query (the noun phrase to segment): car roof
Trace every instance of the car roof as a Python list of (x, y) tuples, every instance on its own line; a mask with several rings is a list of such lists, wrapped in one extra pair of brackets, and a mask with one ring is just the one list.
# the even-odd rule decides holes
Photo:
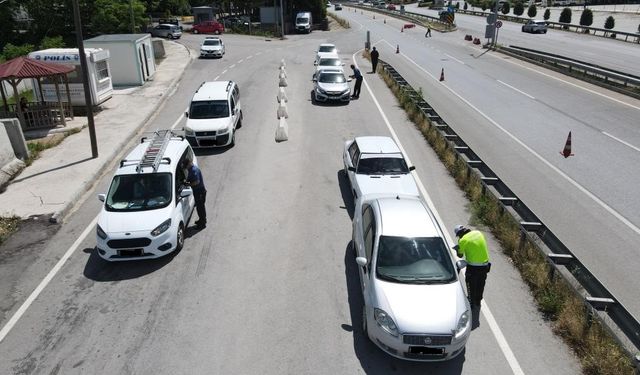
[(318, 75), (326, 73), (337, 74), (342, 74), (344, 77), (344, 71), (340, 69), (334, 68), (326, 68), (318, 70)]
[(180, 27), (174, 24), (169, 24), (163, 23), (165, 24), (160, 24), (157, 26), (167, 26), (176, 27)]
[(419, 197), (397, 197), (390, 197), (378, 198), (377, 201), (380, 212), (381, 228), (380, 235), (410, 237), (442, 237), (438, 227), (435, 222), (430, 212)]
[[(170, 164), (165, 161), (158, 166), (156, 173), (166, 173), (172, 171), (172, 166), (177, 163), (188, 145), (188, 142), (182, 137), (172, 137), (167, 146), (163, 154), (163, 158), (170, 158)], [(139, 173), (136, 169), (145, 152), (150, 144), (150, 139), (154, 135), (150, 135), (147, 139), (136, 146), (126, 157), (121, 163), (115, 175), (135, 174)], [(153, 169), (149, 167), (143, 169), (141, 173), (152, 173)]]
[(335, 44), (329, 43), (322, 43), (318, 46), (321, 47), (334, 47), (335, 49)]
[(227, 88), (232, 81), (212, 81), (208, 82), (203, 82), (194, 95), (192, 100), (195, 101), (218, 100), (226, 100), (228, 95)]
[(400, 150), (392, 138), (384, 136), (364, 136), (362, 137), (356, 137), (355, 140), (358, 146), (360, 153), (400, 153)]

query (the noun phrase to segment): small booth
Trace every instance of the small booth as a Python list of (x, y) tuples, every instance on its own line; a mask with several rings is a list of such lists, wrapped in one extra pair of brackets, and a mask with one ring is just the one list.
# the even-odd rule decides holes
[[(32, 52), (27, 56), (31, 59), (42, 62), (75, 66), (75, 70), (68, 74), (69, 88), (72, 106), (81, 106), (85, 105), (82, 68), (77, 48), (56, 48)], [(95, 106), (100, 104), (112, 97), (113, 91), (112, 80), (110, 74), (109, 59), (110, 55), (108, 50), (87, 48), (85, 51), (88, 69), (89, 85), (91, 92), (92, 105)], [(54, 83), (50, 80), (44, 79), (41, 85), (33, 85), (39, 90), (34, 90), (39, 101), (48, 102), (57, 100), (56, 89)], [(67, 94), (65, 86), (62, 92), (63, 98)]]
[(113, 86), (119, 87), (130, 86), (141, 86), (155, 74), (156, 68), (154, 56), (154, 51), (150, 34), (113, 34), (109, 35), (103, 35), (83, 41), (86, 47), (101, 48), (108, 51), (111, 57), (110, 63)]

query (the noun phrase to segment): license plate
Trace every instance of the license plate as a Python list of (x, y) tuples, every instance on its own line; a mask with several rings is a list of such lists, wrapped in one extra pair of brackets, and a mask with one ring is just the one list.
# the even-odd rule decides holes
[(429, 356), (430, 355), (442, 355), (445, 353), (444, 348), (423, 347), (421, 346), (412, 346), (410, 347), (409, 348), (409, 353), (414, 354)]

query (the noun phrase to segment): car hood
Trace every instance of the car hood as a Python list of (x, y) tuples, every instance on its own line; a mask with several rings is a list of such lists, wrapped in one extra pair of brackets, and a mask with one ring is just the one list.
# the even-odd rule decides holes
[(186, 123), (185, 128), (195, 131), (217, 131), (226, 128), (231, 125), (231, 116), (226, 118), (206, 119), (193, 119), (189, 118)]
[(375, 283), (376, 295), (379, 307), (391, 315), (401, 333), (416, 333), (449, 334), (456, 328), (459, 318), (467, 309), (463, 291), (459, 281), (447, 284), (405, 284), (388, 282), (376, 279)]
[(222, 46), (215, 46), (207, 45), (203, 45), (202, 47), (201, 45), (201, 50), (208, 51), (214, 51), (221, 50), (222, 48)]
[(325, 91), (332, 92), (343, 92), (350, 89), (348, 83), (324, 83), (318, 82), (318, 87)]
[(120, 212), (106, 211), (104, 207), (97, 224), (107, 233), (115, 233), (145, 231), (150, 231), (154, 229), (164, 221), (171, 217), (171, 211), (174, 206), (173, 202), (164, 208), (144, 211)]
[(316, 65), (316, 72), (320, 71), (321, 70), (328, 70), (326, 69), (334, 70), (338, 70), (344, 73), (344, 70), (343, 66), (328, 66)]
[(395, 175), (372, 175), (356, 174), (355, 176), (357, 184), (360, 190), (361, 195), (365, 195), (375, 193), (396, 193), (402, 195), (407, 195), (418, 196), (419, 194), (414, 178), (411, 174)]

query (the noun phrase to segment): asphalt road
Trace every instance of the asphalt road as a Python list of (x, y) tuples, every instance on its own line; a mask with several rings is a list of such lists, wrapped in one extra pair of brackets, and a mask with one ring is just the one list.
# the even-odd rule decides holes
[[(636, 44), (558, 30), (551, 29), (545, 34), (537, 34), (525, 33), (521, 31), (522, 24), (503, 20), (503, 26), (499, 29), (498, 38), (498, 44), (523, 47), (555, 54), (602, 66), (611, 69), (635, 75), (640, 75), (640, 71), (637, 62), (640, 58), (640, 46)], [(459, 31), (453, 34), (462, 40), (465, 34), (470, 34), (479, 38), (484, 42), (484, 36), (486, 24), (486, 18), (472, 15), (456, 14), (455, 21)], [(419, 13), (437, 17), (437, 11), (424, 8), (418, 8), (415, 4), (406, 5), (406, 10), (410, 12)]]
[[(637, 126), (640, 115), (640, 101), (565, 77), (502, 55), (488, 52), (463, 41), (464, 31), (424, 37), (424, 31), (419, 28), (399, 32), (400, 21), (387, 20), (386, 24), (359, 13), (343, 13), (371, 32), (372, 42), (379, 46), (381, 58), (390, 62), (415, 87), (422, 87), (425, 98), (472, 148), (613, 293), (635, 316), (640, 317), (640, 301), (636, 298), (640, 283), (635, 276), (638, 265), (637, 242), (640, 235), (640, 201), (636, 192), (640, 177), (640, 169), (625, 167), (640, 162), (640, 133)], [(572, 131), (574, 156), (566, 159), (559, 155), (569, 132)], [(445, 82), (438, 82), (441, 70), (445, 69)], [(401, 53), (394, 53), (398, 45)]]
[[(355, 55), (365, 71), (369, 67), (358, 58), (364, 33), (357, 28), (341, 32), (317, 32), (274, 42), (252, 37), (224, 36), (228, 54), (221, 60), (194, 60), (176, 91), (147, 129), (181, 127), (180, 118), (193, 92), (203, 80), (232, 79), (239, 83), (245, 117), (233, 148), (197, 153), (207, 187), (208, 227), (202, 231), (191, 230), (181, 253), (153, 261), (109, 264), (95, 254), (94, 221), (100, 206), (94, 194), (106, 190), (113, 171), (108, 172), (56, 234), (37, 233), (24, 240), (26, 245), (0, 262), (0, 273), (13, 271), (17, 282), (2, 291), (3, 311), (0, 324), (5, 324), (57, 260), (77, 241), (77, 249), (0, 344), (0, 373), (15, 374), (167, 374), (184, 373), (285, 374), (422, 373), (445, 374), (579, 374), (578, 362), (540, 317), (522, 280), (490, 239), (493, 264), (479, 328), (475, 329), (463, 355), (452, 361), (438, 364), (411, 363), (390, 358), (362, 336), (360, 316), (362, 302), (354, 259), (348, 249), (351, 233), (352, 199), (341, 171), (342, 142), (358, 135), (390, 135), (393, 129), (414, 165), (447, 229), (469, 220), (465, 199), (377, 75), (366, 75), (362, 97), (346, 106), (313, 105), (310, 100), (313, 51), (320, 42), (336, 42), (347, 67)], [(277, 68), (281, 58), (287, 62), (290, 134), (287, 142), (275, 144)], [(196, 49), (202, 37), (185, 35), (182, 42)]]

